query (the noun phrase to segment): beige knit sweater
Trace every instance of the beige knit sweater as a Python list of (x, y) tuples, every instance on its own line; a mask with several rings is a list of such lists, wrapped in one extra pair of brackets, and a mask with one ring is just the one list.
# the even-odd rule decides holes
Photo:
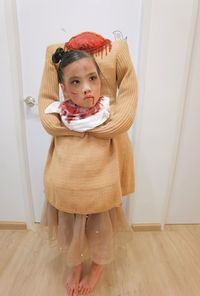
[(63, 125), (58, 114), (45, 114), (44, 111), (48, 105), (58, 99), (58, 86), (56, 68), (51, 62), (51, 58), (57, 47), (63, 47), (65, 44), (55, 44), (48, 47), (46, 53), (46, 58), (42, 80), (39, 95), (39, 113), (42, 125), (49, 134), (52, 135), (52, 140), (49, 150), (44, 173), (44, 184), (46, 199), (56, 208), (62, 211), (73, 213), (86, 214), (102, 212), (121, 205), (123, 195), (127, 195), (135, 190), (135, 184), (134, 163), (131, 143), (128, 137), (127, 131), (131, 126), (135, 117), (137, 104), (137, 84), (136, 77), (129, 53), (128, 46), (126, 41), (116, 41), (112, 43), (112, 50), (106, 55), (95, 57), (103, 75), (101, 78), (102, 82), (101, 94), (111, 98), (111, 116), (104, 124), (87, 132), (81, 133), (70, 130)]

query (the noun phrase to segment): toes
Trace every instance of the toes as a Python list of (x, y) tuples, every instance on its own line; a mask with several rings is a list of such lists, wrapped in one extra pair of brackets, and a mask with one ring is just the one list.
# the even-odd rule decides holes
[(79, 291), (80, 295), (84, 295), (84, 291), (83, 288)]
[(82, 288), (83, 287), (79, 285), (78, 288), (78, 292), (81, 292)]
[(87, 292), (88, 294), (91, 293), (91, 288), (88, 288)]
[(78, 289), (78, 293), (79, 291), (80, 295), (84, 295), (88, 294), (89, 290), (89, 288), (86, 278), (84, 278), (79, 284)]
[(74, 285), (71, 289), (71, 293), (70, 296), (77, 296), (77, 292), (75, 291), (77, 291), (75, 286)]
[(82, 289), (80, 291), (81, 295), (85, 295), (85, 290), (83, 286)]
[(68, 287), (66, 288), (67, 292), (67, 295), (70, 296), (70, 288)]
[(69, 296), (74, 296), (74, 289), (70, 287), (69, 290)]
[(69, 293), (68, 291), (69, 295), (69, 296), (73, 296), (73, 292), (71, 288), (69, 288)]
[(88, 290), (88, 294), (92, 292), (92, 289), (90, 287)]
[(85, 288), (85, 293), (84, 291), (85, 295), (88, 294), (89, 289), (87, 288)]
[(84, 292), (86, 296), (87, 293), (88, 294), (90, 289), (87, 287), (86, 287)]
[(81, 285), (79, 285), (78, 290), (80, 293), (83, 293), (83, 288), (85, 288)]
[(74, 290), (73, 296), (78, 296), (78, 289), (77, 286)]
[(81, 291), (82, 295), (85, 295), (85, 289), (84, 287)]

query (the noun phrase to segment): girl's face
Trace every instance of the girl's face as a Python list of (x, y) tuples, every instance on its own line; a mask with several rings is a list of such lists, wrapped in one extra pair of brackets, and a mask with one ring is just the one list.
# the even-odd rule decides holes
[(65, 100), (70, 99), (76, 104), (82, 107), (90, 108), (95, 105), (100, 97), (100, 91), (101, 85), (100, 78), (97, 71), (96, 67), (94, 63), (91, 59), (87, 58), (83, 58), (73, 62), (66, 66), (63, 70), (63, 82), (61, 86)]

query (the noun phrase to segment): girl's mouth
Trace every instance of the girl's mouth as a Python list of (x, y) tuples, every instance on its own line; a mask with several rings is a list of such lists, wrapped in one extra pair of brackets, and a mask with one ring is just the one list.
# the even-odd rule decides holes
[(92, 101), (93, 105), (94, 103), (94, 97), (92, 96), (87, 96), (83, 98), (85, 99), (83, 100), (87, 100)]
[(93, 99), (95, 97), (91, 96), (85, 96), (84, 99)]

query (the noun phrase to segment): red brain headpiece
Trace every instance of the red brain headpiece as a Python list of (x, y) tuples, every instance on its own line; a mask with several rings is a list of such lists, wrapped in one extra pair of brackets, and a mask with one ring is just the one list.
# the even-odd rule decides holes
[(100, 35), (96, 33), (92, 32), (84, 32), (72, 37), (69, 41), (64, 44), (64, 51), (73, 50), (84, 50), (89, 53), (97, 55), (101, 53), (101, 57), (102, 56), (104, 51), (105, 51), (107, 56), (107, 54), (108, 49), (110, 52), (112, 45), (110, 39), (106, 39)]

